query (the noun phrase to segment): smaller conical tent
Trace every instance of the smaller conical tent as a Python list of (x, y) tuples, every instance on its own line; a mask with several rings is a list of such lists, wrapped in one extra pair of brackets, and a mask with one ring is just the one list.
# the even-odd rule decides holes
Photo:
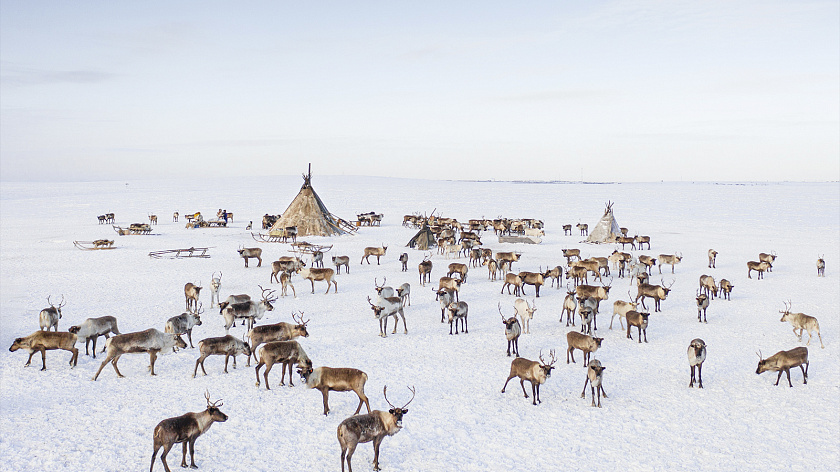
[(296, 226), (298, 236), (324, 236), (341, 235), (349, 233), (354, 229), (348, 222), (330, 213), (312, 187), (311, 182), (311, 165), (309, 173), (303, 175), (304, 183), (298, 194), (281, 216), (270, 229), (269, 234), (273, 232), (281, 232), (287, 227)]
[(428, 224), (424, 224), (421, 230), (410, 240), (406, 246), (412, 248), (424, 251), (436, 246), (436, 242), (435, 237)]
[(615, 219), (612, 209), (614, 203), (607, 201), (606, 208), (604, 214), (600, 220), (590, 232), (585, 242), (594, 243), (614, 243), (620, 232), (620, 228)]

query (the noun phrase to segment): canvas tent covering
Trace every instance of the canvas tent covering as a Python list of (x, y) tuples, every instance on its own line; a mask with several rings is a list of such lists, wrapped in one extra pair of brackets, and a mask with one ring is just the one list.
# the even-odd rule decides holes
[(342, 235), (352, 232), (354, 228), (350, 223), (330, 213), (311, 185), (311, 171), (303, 175), (304, 183), (298, 194), (269, 231), (269, 235), (276, 233), (281, 235), (286, 227), (296, 226), (298, 236), (323, 236)]
[(585, 242), (594, 243), (613, 243), (620, 234), (620, 227), (616, 221), (612, 210), (613, 202), (607, 202), (604, 214), (592, 230), (589, 231), (589, 234)]
[(424, 224), (422, 229), (410, 240), (406, 246), (412, 248), (420, 250), (427, 250), (437, 245), (434, 234), (429, 227), (428, 224)]

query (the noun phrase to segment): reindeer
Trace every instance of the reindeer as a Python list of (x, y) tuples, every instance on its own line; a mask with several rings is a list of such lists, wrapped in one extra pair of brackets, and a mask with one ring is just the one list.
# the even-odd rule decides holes
[(418, 265), (418, 269), (420, 278), (420, 285), (425, 287), (425, 283), (430, 281), (430, 276), (432, 269), (433, 265), (431, 260), (429, 260), (431, 254), (425, 256), (422, 262)]
[[(792, 306), (791, 302), (785, 302), (785, 310), (780, 312), (782, 315), (781, 322), (789, 322), (793, 327), (793, 331), (801, 343), (802, 339), (803, 329), (809, 333), (809, 339), (806, 345), (810, 345), (813, 331), (816, 331), (822, 348), (824, 348), (820, 333), (819, 324), (816, 318), (802, 313), (791, 313), (790, 310)], [(800, 332), (797, 334), (797, 328)]]
[(818, 273), (818, 277), (825, 277), (825, 266), (824, 255), (818, 257), (817, 262), (816, 264)]
[(410, 306), (410, 293), (411, 291), (409, 283), (402, 283), (396, 290), (396, 294), (400, 299), (403, 306)]
[(205, 359), (211, 355), (225, 355), (225, 364), (224, 373), (228, 373), (228, 362), (231, 357), (233, 358), (233, 367), (236, 368), (236, 355), (241, 354), (245, 354), (250, 360), (251, 352), (250, 346), (242, 340), (231, 335), (227, 335), (222, 337), (216, 337), (206, 338), (198, 342), (198, 348), (201, 355), (196, 361), (193, 378), (196, 377), (198, 367), (201, 366), (204, 375), (207, 375), (204, 364)]
[(587, 235), (588, 237), (588, 224), (585, 224), (579, 223), (575, 226), (580, 230), (581, 236)]
[(513, 296), (521, 296), (522, 292), (522, 280), (519, 275), (511, 273), (507, 273), (505, 276), (505, 280), (500, 293), (504, 293), (505, 288), (509, 289), (508, 290), (508, 294), (510, 294), (510, 287), (513, 286), (514, 288)]
[(533, 315), (536, 310), (534, 299), (530, 305), (526, 300), (519, 298), (514, 301), (515, 316), (518, 316), (522, 320), (522, 324), (524, 325), (526, 334), (530, 334), (530, 320), (533, 319)]
[(771, 253), (770, 254), (762, 253), (759, 254), (759, 261), (762, 262), (766, 262), (769, 266), (767, 270), (772, 273), (772, 265), (775, 261), (775, 259), (777, 256), (775, 251), (771, 251)]
[(391, 316), (395, 317), (393, 334), (395, 334), (399, 323), (399, 316), (401, 316), (404, 324), (405, 334), (407, 334), (407, 326), (403, 310), (403, 306), (399, 297), (379, 297), (376, 304), (372, 303), (370, 297), (366, 297), (374, 313), (375, 318), (379, 320), (381, 337), (387, 337), (387, 329), (388, 317)]
[(718, 293), (718, 289), (712, 276), (705, 275), (701, 275), (699, 280), (700, 288), (707, 297), (713, 300)]
[(312, 253), (311, 267), (316, 268), (316, 267), (321, 268), (323, 268), (323, 257), (324, 255), (322, 251), (316, 251)]
[(727, 300), (730, 300), (730, 294), (734, 286), (726, 279), (721, 279), (719, 282), (719, 289), (721, 293), (721, 297)]
[(566, 273), (566, 279), (573, 279), (575, 287), (580, 283), (588, 284), (588, 270), (584, 267), (579, 267), (575, 266), (568, 269)]
[[(211, 302), (210, 309), (217, 305), (219, 305), (220, 300), (219, 295), (221, 285), (222, 271), (217, 278), (214, 271), (211, 277), (211, 282), (210, 286), (211, 290)], [(195, 299), (197, 302), (197, 295)]]
[(276, 341), (268, 342), (259, 349), (259, 362), (255, 368), (256, 376), (256, 387), (260, 386), (259, 370), (265, 365), (264, 378), (266, 385), (266, 389), (270, 390), (268, 375), (274, 364), (281, 363), (281, 377), (280, 386), (284, 386), (285, 373), (288, 367), (290, 381), (289, 386), (293, 388), (292, 373), (292, 365), (296, 364), (300, 367), (306, 369), (312, 366), (311, 361), (297, 341), (292, 340), (288, 341)]
[(572, 235), (572, 225), (570, 224), (566, 224), (561, 226), (564, 231), (564, 236), (567, 235)]
[(587, 368), (591, 353), (597, 351), (600, 347), (604, 338), (599, 338), (579, 333), (575, 331), (569, 331), (567, 334), (567, 365), (571, 357), (571, 363), (575, 363), (573, 352), (576, 349), (583, 351), (583, 366)]
[(674, 255), (659, 254), (659, 271), (661, 275), (662, 265), (666, 264), (670, 264), (672, 267), (672, 274), (674, 274), (674, 265), (680, 263), (682, 258), (683, 257), (681, 253), (678, 253)]
[(449, 312), (448, 319), (450, 326), (450, 335), (452, 335), (452, 326), (454, 321), (455, 329), (455, 335), (459, 334), (458, 329), (458, 323), (460, 320), (463, 332), (468, 333), (467, 321), (468, 311), (468, 304), (465, 302), (452, 302), (447, 306), (448, 314)]
[[(667, 287), (660, 285), (653, 285), (645, 283), (640, 283), (638, 287), (638, 292), (634, 302), (638, 303), (640, 298), (643, 309), (647, 309), (644, 303), (644, 298), (653, 298), (655, 302), (655, 311), (660, 312), (660, 301), (666, 299), (674, 282), (673, 282)], [(664, 286), (664, 281), (662, 281), (662, 282)]]
[(225, 422), (229, 417), (219, 410), (223, 403), (219, 400), (211, 403), (208, 391), (205, 395), (208, 407), (202, 412), (196, 413), (192, 412), (176, 417), (163, 420), (155, 427), (153, 437), (153, 455), (151, 461), (150, 472), (152, 472), (158, 451), (163, 448), (161, 459), (166, 472), (171, 472), (165, 459), (175, 443), (183, 443), (182, 463), (181, 468), (187, 468), (186, 460), (187, 446), (189, 445), (191, 460), (191, 468), (196, 469), (194, 458), (194, 445), (197, 438), (208, 430), (214, 422)]
[(642, 343), (642, 335), (644, 332), (644, 342), (647, 343), (646, 334), (646, 330), (650, 313), (642, 313), (632, 310), (627, 312), (626, 316), (627, 324), (627, 332), (626, 337), (632, 341), (631, 328), (635, 326), (638, 330), (639, 343)]
[[(601, 281), (600, 269), (601, 265), (598, 261), (590, 260), (583, 260), (581, 261), (575, 261), (571, 263), (570, 271), (571, 271), (577, 268), (582, 268), (589, 272), (593, 274), (595, 279)], [(580, 274), (580, 271), (575, 273)]]
[(237, 303), (244, 303), (250, 301), (251, 299), (250, 295), (244, 294), (239, 294), (237, 295), (232, 295), (228, 296), (224, 302), (219, 303), (220, 314), (224, 314), (224, 309), (228, 306)]
[(713, 249), (709, 249), (708, 252), (708, 258), (709, 262), (708, 264), (708, 268), (716, 268), (715, 263), (716, 257), (718, 253), (718, 252)]
[(505, 335), (508, 343), (507, 352), (507, 356), (511, 357), (511, 347), (517, 359), (519, 357), (518, 344), (518, 339), (522, 332), (520, 322), (515, 315), (509, 318), (505, 318), (501, 311), (501, 306), (499, 302), (498, 308), (501, 316), (503, 324), (505, 325)]
[[(614, 301), (614, 310), (609, 328), (612, 329), (613, 320), (618, 314), (620, 323), (622, 330), (625, 330), (624, 325), (622, 320), (626, 318), (626, 313), (632, 310), (636, 310), (638, 304), (634, 302), (625, 301), (621, 300)], [(629, 291), (628, 289), (628, 297), (632, 298)]]
[(566, 327), (568, 327), (570, 323), (574, 327), (574, 320), (575, 314), (577, 307), (577, 303), (575, 295), (575, 290), (570, 290), (567, 284), (567, 294), (564, 299), (563, 306), (560, 317), (560, 321), (562, 324), (563, 315), (566, 314), (567, 324), (566, 322)]
[(281, 296), (286, 297), (288, 288), (291, 288), (293, 292), (293, 297), (296, 298), (296, 292), (294, 286), (291, 282), (291, 275), (285, 272), (280, 275), (281, 291)]
[(646, 255), (639, 255), (638, 259), (640, 263), (644, 264), (647, 273), (652, 275), (652, 267), (656, 265), (656, 259)]
[(691, 378), (689, 386), (692, 389), (695, 381), (695, 366), (697, 369), (697, 378), (699, 383), (698, 388), (703, 388), (702, 381), (702, 365), (706, 358), (706, 343), (701, 339), (698, 338), (691, 341), (687, 352), (691, 373)]
[(640, 250), (643, 249), (643, 245), (647, 243), (648, 250), (650, 250), (650, 237), (648, 236), (644, 236), (636, 235), (634, 238), (638, 244)]
[(581, 260), (580, 254), (580, 250), (578, 249), (561, 249), (563, 255), (567, 260), (567, 266), (571, 266), (571, 259), (576, 256), (577, 260)]
[(324, 366), (314, 369), (310, 366), (308, 367), (299, 367), (298, 372), (305, 383), (307, 388), (319, 390), (322, 394), (323, 399), (324, 413), (325, 417), (330, 411), (328, 400), (330, 391), (342, 392), (351, 391), (355, 392), (359, 398), (359, 404), (353, 415), (357, 415), (364, 403), (369, 414), (371, 412), (369, 402), (364, 392), (364, 387), (368, 377), (366, 373), (360, 370), (352, 368), (332, 368)]
[[(200, 305), (198, 307), (190, 311), (174, 317), (169, 318), (166, 323), (164, 333), (179, 335), (187, 334), (191, 349), (194, 347), (191, 340), (191, 333), (194, 326), (200, 326), (202, 323), (199, 315), (203, 312)], [(175, 352), (174, 347), (172, 352)]]
[(505, 393), (506, 386), (511, 379), (515, 377), (520, 378), (520, 382), (525, 398), (529, 398), (524, 387), (524, 381), (527, 380), (531, 383), (532, 389), (532, 404), (536, 406), (541, 401), (539, 397), (540, 386), (545, 383), (550, 376), (556, 362), (555, 351), (552, 349), (550, 353), (551, 362), (545, 362), (540, 351), (539, 362), (533, 361), (523, 358), (518, 357), (512, 361), (509, 375), (500, 393)]
[(540, 272), (536, 273), (530, 272), (520, 272), (518, 275), (522, 283), (520, 290), (522, 295), (526, 295), (524, 291), (524, 285), (534, 285), (537, 299), (539, 296), (539, 291), (541, 286), (544, 285), (544, 280), (542, 272), (540, 266)]
[(803, 373), (803, 384), (807, 384), (809, 360), (808, 359), (808, 349), (805, 347), (799, 347), (786, 351), (780, 351), (766, 359), (762, 358), (761, 353), (757, 353), (760, 359), (756, 372), (756, 374), (760, 374), (766, 371), (778, 371), (777, 382), (773, 385), (777, 386), (783, 372), (787, 374), (789, 386), (792, 387), (790, 376), (790, 369), (799, 366)]
[(498, 266), (498, 262), (494, 259), (490, 258), (485, 260), (483, 264), (488, 266), (488, 279), (493, 281), (497, 280)]
[(375, 290), (377, 293), (378, 297), (382, 298), (393, 297), (397, 295), (393, 287), (384, 285), (387, 281), (387, 277), (385, 277), (382, 285), (378, 285), (378, 278), (375, 278)]
[(234, 325), (236, 319), (243, 319), (247, 321), (247, 331), (252, 329), (256, 319), (261, 319), (264, 315), (266, 311), (273, 311), (273, 307), (272, 303), (276, 301), (277, 297), (271, 297), (275, 291), (258, 286), (262, 291), (262, 300), (258, 302), (251, 300), (244, 302), (227, 305), (221, 310), (224, 317), (226, 334), (228, 334), (230, 327)]
[(602, 366), (599, 360), (595, 359), (588, 364), (587, 375), (581, 396), (581, 398), (585, 399), (585, 395), (587, 383), (590, 384), (592, 395), (592, 407), (596, 406), (595, 398), (597, 393), (598, 398), (597, 407), (601, 409), (601, 396), (608, 399), (608, 397), (602, 385), (603, 372), (607, 367)]
[(57, 307), (51, 303), (49, 295), (47, 300), (50, 305), (50, 307), (43, 309), (39, 314), (39, 322), (40, 330), (49, 331), (51, 327), (57, 333), (58, 320), (62, 317), (61, 309), (66, 303), (62, 294), (60, 303)]
[(156, 375), (154, 371), (154, 366), (158, 353), (164, 353), (173, 348), (186, 348), (186, 344), (179, 335), (165, 333), (153, 328), (142, 331), (117, 335), (106, 340), (107, 355), (92, 379), (96, 381), (101, 371), (110, 362), (119, 378), (124, 377), (118, 369), (117, 362), (123, 354), (132, 353), (148, 352), (150, 356), (150, 362), (149, 369), (152, 376)]
[(469, 266), (477, 268), (481, 265), (483, 265), (482, 260), (482, 252), (480, 248), (472, 248), (469, 253)]
[(338, 440), (342, 451), (341, 456), (342, 472), (344, 472), (345, 456), (349, 472), (352, 472), (351, 459), (358, 444), (373, 441), (374, 453), (373, 465), (375, 470), (380, 470), (378, 461), (380, 445), (385, 436), (392, 436), (402, 430), (402, 418), (408, 411), (406, 407), (413, 401), (415, 394), (415, 388), (408, 388), (412, 393), (411, 399), (402, 408), (395, 407), (387, 398), (387, 385), (382, 389), (386, 400), (391, 407), (387, 413), (377, 410), (364, 415), (353, 416), (342, 421), (337, 430)]
[(456, 263), (451, 263), (448, 267), (449, 270), (446, 277), (452, 277), (452, 275), (456, 273), (459, 274), (459, 278), (461, 282), (465, 284), (469, 268), (466, 264)]
[(239, 255), (244, 259), (246, 268), (248, 267), (249, 259), (254, 258), (258, 259), (258, 266), (256, 267), (261, 267), (262, 258), (261, 260), (262, 248), (247, 248), (241, 247), (238, 250)]
[(544, 280), (551, 278), (551, 285), (549, 286), (554, 286), (556, 281), (556, 287), (559, 291), (562, 275), (563, 277), (563, 269), (561, 266), (557, 266), (552, 269), (547, 269), (543, 276)]
[(698, 312), (698, 322), (701, 322), (701, 313), (703, 318), (703, 322), (707, 322), (706, 317), (706, 311), (710, 303), (709, 298), (705, 293), (700, 293), (700, 290), (698, 290), (696, 296), (696, 301)]
[(459, 294), (460, 290), (461, 282), (460, 280), (448, 277), (441, 277), (439, 280), (439, 289), (437, 290), (446, 289), (450, 290), (454, 293), (456, 301), (459, 301)]
[(153, 214), (149, 214), (148, 217), (149, 215), (150, 224), (152, 224), (157, 225), (158, 221), (158, 219), (157, 215)]
[[(260, 344), (276, 341), (287, 341), (294, 340), (300, 336), (307, 337), (309, 336), (307, 325), (310, 320), (303, 320), (303, 312), (298, 312), (299, 314), (292, 313), (294, 324), (285, 322), (260, 326), (256, 326), (248, 331), (247, 335), (250, 340), (250, 351), (257, 361), (256, 352)], [(250, 358), (249, 356), (246, 366), (250, 366)]]
[(764, 261), (759, 262), (753, 261), (747, 261), (748, 273), (748, 278), (752, 279), (751, 278), (751, 271), (757, 271), (758, 275), (758, 280), (763, 279), (764, 275), (764, 272), (769, 270), (771, 266), (768, 262)]
[(334, 293), (337, 293), (337, 281), (333, 279), (334, 273), (333, 269), (329, 268), (301, 268), (297, 271), (303, 279), (310, 280), (312, 288), (311, 294), (312, 292), (314, 295), (314, 281), (326, 281), (327, 287), (325, 294), (329, 293), (332, 284), (334, 288)]
[(625, 244), (630, 244), (632, 249), (635, 250), (636, 248), (636, 238), (632, 237), (618, 236), (620, 237), (616, 237), (615, 243), (617, 244), (621, 244), (622, 246), (622, 252), (625, 248)]
[(195, 308), (198, 304), (199, 297), (200, 291), (203, 287), (201, 287), (192, 283), (187, 283), (184, 287), (186, 310), (189, 311)]
[(370, 263), (368, 259), (371, 256), (376, 256), (377, 260), (377, 265), (379, 265), (380, 257), (386, 254), (387, 248), (384, 244), (380, 247), (368, 247), (364, 248), (364, 254), (360, 262), (360, 264), (365, 261), (367, 261), (369, 265)]
[(78, 355), (78, 351), (75, 347), (78, 338), (75, 334), (67, 332), (57, 332), (43, 331), (39, 330), (23, 338), (16, 338), (9, 349), (10, 352), (14, 352), (19, 349), (24, 349), (29, 352), (29, 356), (25, 366), (29, 366), (34, 353), (40, 351), (42, 355), (42, 371), (46, 370), (45, 355), (46, 350), (53, 350), (58, 349), (70, 351), (72, 354), (69, 364), (74, 367), (77, 365)]
[[(116, 318), (112, 316), (104, 316), (96, 318), (88, 318), (80, 325), (71, 326), (68, 330), (68, 332), (75, 334), (80, 342), (85, 341), (86, 355), (90, 355), (88, 347), (92, 340), (93, 345), (93, 357), (95, 360), (96, 354), (96, 344), (99, 336), (105, 336), (106, 340), (110, 337), (108, 333), (121, 334), (118, 329)], [(102, 352), (106, 352), (104, 346)]]
[(436, 293), (436, 297), (440, 303), (441, 313), (441, 323), (444, 323), (444, 317), (449, 305), (455, 301), (454, 290), (446, 288), (442, 288), (437, 290), (432, 289), (432, 291)]
[(173, 214), (173, 222), (178, 222), (179, 216), (179, 212), (177, 211), (176, 210)]
[(512, 270), (512, 264), (519, 261), (522, 254), (514, 252), (496, 252), (496, 259), (500, 265), (500, 267), (504, 268), (503, 263), (507, 262), (508, 270)]
[(399, 260), (401, 264), (401, 271), (403, 272), (407, 272), (408, 254), (409, 253), (403, 253), (399, 256)]
[(349, 256), (332, 256), (332, 261), (336, 268), (336, 275), (340, 275), (340, 267), (344, 265), (346, 274), (349, 274), (349, 263), (350, 261)]

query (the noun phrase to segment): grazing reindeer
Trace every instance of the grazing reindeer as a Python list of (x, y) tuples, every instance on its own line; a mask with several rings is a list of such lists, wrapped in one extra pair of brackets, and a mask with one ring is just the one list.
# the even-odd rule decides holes
[(718, 252), (712, 249), (708, 249), (708, 259), (709, 261), (708, 268), (716, 268), (715, 263), (716, 257), (718, 253)]
[(465, 283), (469, 271), (468, 265), (459, 263), (450, 263), (448, 267), (447, 277), (452, 277), (452, 275), (456, 273), (459, 275), (459, 279), (461, 283)]
[(509, 375), (500, 393), (505, 393), (506, 386), (511, 379), (515, 377), (520, 378), (520, 382), (525, 398), (529, 398), (524, 387), (524, 381), (527, 380), (531, 383), (532, 389), (532, 404), (536, 406), (541, 401), (539, 397), (540, 386), (545, 383), (550, 376), (556, 362), (555, 351), (552, 349), (550, 353), (551, 362), (545, 362), (540, 351), (539, 362), (533, 361), (523, 358), (518, 357), (512, 361)]
[(401, 263), (401, 271), (403, 272), (407, 272), (408, 255), (407, 253), (403, 253), (399, 256), (399, 260)]
[(352, 472), (351, 459), (358, 443), (364, 443), (373, 441), (374, 453), (373, 465), (375, 470), (380, 470), (378, 461), (381, 442), (386, 436), (393, 436), (402, 429), (402, 418), (408, 411), (406, 407), (413, 401), (415, 394), (415, 388), (408, 388), (413, 393), (411, 398), (402, 408), (395, 407), (387, 398), (387, 386), (382, 390), (386, 400), (391, 407), (387, 413), (379, 410), (375, 410), (367, 414), (354, 416), (346, 419), (338, 426), (337, 431), (338, 440), (341, 448), (341, 458), (342, 472), (344, 472), (345, 456), (349, 472)]
[(211, 290), (211, 303), (210, 308), (219, 305), (220, 301), (219, 295), (221, 284), (222, 272), (217, 278), (214, 271), (211, 277), (211, 282), (210, 286)]
[(381, 247), (366, 247), (364, 250), (364, 254), (360, 262), (360, 264), (365, 261), (367, 261), (369, 265), (370, 263), (368, 258), (371, 256), (376, 256), (377, 260), (377, 265), (379, 265), (380, 257), (386, 254), (387, 248), (388, 247), (383, 244)]
[(511, 357), (511, 347), (514, 353), (517, 358), (520, 357), (518, 349), (518, 339), (522, 332), (520, 323), (515, 315), (509, 318), (505, 318), (501, 311), (501, 306), (499, 302), (498, 309), (505, 327), (505, 334), (508, 346), (507, 349), (507, 356)]
[(778, 376), (775, 385), (777, 386), (783, 372), (787, 374), (789, 386), (792, 387), (790, 376), (790, 369), (799, 366), (803, 373), (803, 384), (807, 384), (808, 370), (809, 363), (808, 358), (808, 349), (805, 347), (799, 347), (786, 351), (780, 351), (766, 359), (762, 358), (760, 352), (758, 353), (760, 360), (755, 374), (760, 374), (766, 371), (778, 371)]
[(587, 383), (590, 384), (592, 396), (592, 407), (596, 406), (595, 398), (597, 393), (598, 400), (597, 407), (601, 409), (601, 396), (608, 399), (608, 397), (602, 385), (603, 372), (607, 367), (602, 366), (599, 360), (595, 359), (588, 364), (587, 375), (581, 396), (581, 398), (585, 398)]
[(256, 376), (256, 387), (260, 386), (259, 370), (265, 365), (264, 378), (266, 385), (266, 389), (270, 390), (268, 375), (274, 364), (281, 363), (281, 377), (280, 386), (284, 386), (285, 373), (288, 367), (290, 381), (289, 386), (293, 388), (292, 373), (292, 367), (295, 363), (300, 367), (306, 369), (312, 366), (311, 361), (303, 349), (297, 341), (292, 340), (288, 341), (277, 341), (269, 342), (259, 348), (259, 362), (255, 368)]
[[(71, 326), (68, 330), (68, 332), (75, 334), (80, 342), (85, 341), (86, 355), (90, 355), (88, 349), (91, 340), (93, 344), (93, 358), (96, 358), (96, 344), (99, 336), (105, 336), (106, 340), (110, 337), (108, 333), (112, 333), (116, 335), (121, 334), (118, 329), (116, 318), (112, 316), (105, 316), (96, 318), (87, 318), (81, 325)], [(105, 353), (105, 348), (101, 351)]]
[(730, 294), (734, 286), (726, 279), (721, 279), (719, 282), (719, 289), (721, 293), (721, 297), (727, 300), (730, 300)]
[(258, 259), (258, 266), (256, 267), (261, 267), (262, 258), (261, 260), (262, 248), (249, 248), (239, 247), (238, 252), (244, 260), (246, 269), (248, 267), (249, 259), (254, 258)]
[(204, 339), (198, 342), (198, 348), (201, 356), (197, 359), (194, 371), (193, 378), (196, 377), (198, 367), (201, 366), (204, 375), (207, 375), (204, 364), (205, 359), (211, 355), (225, 355), (225, 364), (224, 373), (228, 373), (228, 361), (233, 356), (233, 367), (236, 368), (236, 355), (244, 354), (250, 359), (251, 351), (250, 346), (242, 340), (238, 339), (230, 334), (222, 337), (213, 337)]
[(23, 338), (16, 338), (9, 349), (10, 353), (22, 348), (29, 351), (29, 358), (24, 366), (29, 366), (34, 353), (40, 351), (42, 355), (42, 371), (46, 370), (45, 357), (46, 357), (45, 351), (58, 349), (70, 351), (72, 354), (70, 361), (70, 366), (76, 366), (78, 357), (78, 351), (75, 347), (78, 338), (75, 334), (67, 332), (57, 332), (43, 331), (39, 330)]
[(818, 277), (825, 277), (825, 266), (824, 255), (819, 257), (818, 256), (817, 262), (816, 264), (818, 273)]
[(769, 262), (763, 261), (759, 262), (753, 261), (747, 261), (748, 273), (748, 278), (752, 279), (751, 278), (751, 271), (757, 271), (759, 280), (764, 278), (764, 272), (769, 270), (771, 266)]
[(452, 326), (454, 321), (455, 329), (455, 335), (459, 334), (458, 329), (458, 323), (460, 320), (463, 332), (468, 333), (467, 321), (468, 311), (468, 304), (465, 302), (451, 302), (447, 307), (449, 315), (448, 314), (448, 319), (450, 326), (450, 335), (452, 335)]
[(205, 395), (207, 403), (207, 409), (198, 413), (190, 412), (178, 417), (170, 418), (163, 420), (155, 427), (153, 437), (153, 453), (150, 470), (152, 472), (158, 451), (163, 448), (161, 459), (166, 472), (170, 472), (166, 459), (171, 448), (177, 443), (183, 443), (182, 463), (181, 468), (187, 468), (186, 460), (187, 446), (189, 445), (191, 460), (191, 468), (196, 469), (194, 458), (194, 445), (197, 438), (208, 430), (214, 422), (225, 422), (229, 417), (219, 410), (222, 405), (221, 400), (211, 403), (208, 391)]
[(762, 253), (759, 254), (759, 261), (762, 262), (767, 262), (769, 266), (768, 271), (772, 273), (772, 265), (775, 261), (775, 259), (777, 256), (775, 251), (771, 251), (771, 253), (770, 254)]
[(695, 366), (697, 369), (698, 388), (703, 388), (702, 379), (702, 365), (706, 358), (707, 351), (705, 342), (701, 339), (697, 338), (692, 340), (688, 348), (687, 352), (691, 373), (691, 377), (689, 387), (692, 389), (695, 381)]
[(705, 275), (701, 275), (699, 281), (700, 285), (700, 289), (709, 299), (713, 300), (718, 293), (718, 289), (712, 276)]
[[(204, 287), (201, 287), (190, 282), (190, 283), (185, 284), (184, 288), (185, 298), (186, 310), (189, 311), (197, 307), (200, 293), (200, 290)], [(211, 298), (212, 300), (212, 293)]]
[(696, 301), (698, 312), (698, 322), (701, 322), (701, 313), (703, 318), (702, 321), (707, 323), (706, 316), (706, 311), (709, 305), (709, 297), (705, 293), (701, 293), (698, 289), (696, 296)]
[(61, 309), (66, 303), (62, 294), (61, 301), (57, 307), (52, 304), (48, 295), (48, 302), (50, 307), (43, 309), (39, 314), (39, 325), (41, 330), (48, 331), (53, 328), (54, 332), (57, 332), (58, 321), (62, 316)]
[(583, 351), (583, 366), (587, 367), (591, 354), (599, 349), (604, 338), (598, 338), (578, 333), (575, 331), (569, 331), (567, 334), (567, 365), (569, 362), (570, 357), (573, 364), (575, 362), (572, 352), (576, 349)]
[(648, 322), (650, 313), (642, 313), (632, 310), (626, 313), (627, 327), (627, 338), (632, 340), (631, 329), (634, 326), (638, 328), (639, 334), (638, 332), (639, 343), (642, 343), (642, 335), (644, 332), (644, 342), (647, 343), (646, 334), (646, 329), (648, 326)]
[(620, 236), (616, 238), (615, 243), (617, 244), (621, 244), (622, 246), (622, 252), (625, 248), (625, 244), (630, 244), (633, 250), (637, 249), (635, 244), (637, 240), (633, 237), (630, 237)]
[[(792, 305), (790, 301), (785, 302), (785, 310), (780, 312), (782, 315), (781, 322), (788, 321), (793, 327), (793, 331), (801, 343), (803, 330), (806, 330), (809, 334), (809, 339), (806, 345), (810, 345), (813, 331), (816, 331), (822, 348), (824, 348), (820, 333), (819, 324), (816, 318), (802, 313), (791, 313), (790, 310)], [(799, 332), (797, 335), (797, 328)]]
[(180, 336), (161, 332), (153, 328), (139, 332), (127, 333), (114, 336), (106, 340), (107, 355), (94, 376), (92, 380), (96, 381), (101, 371), (110, 362), (119, 378), (124, 377), (116, 365), (122, 354), (146, 352), (150, 353), (150, 364), (149, 368), (151, 376), (155, 376), (154, 367), (158, 353), (164, 353), (173, 348), (186, 348), (186, 344)]
[(420, 285), (425, 287), (425, 283), (430, 281), (430, 276), (432, 269), (433, 265), (431, 260), (429, 260), (431, 254), (425, 256), (422, 262), (418, 266), (419, 273), (420, 279)]
[(351, 368), (332, 368), (324, 366), (314, 369), (310, 366), (306, 368), (299, 367), (298, 372), (305, 383), (307, 388), (314, 389), (321, 391), (323, 399), (324, 413), (325, 417), (330, 411), (328, 400), (330, 391), (342, 392), (351, 391), (355, 392), (359, 398), (359, 404), (353, 415), (358, 415), (363, 403), (367, 408), (368, 413), (371, 413), (369, 402), (364, 392), (364, 387), (368, 377), (366, 373), (360, 370)]
[(336, 268), (336, 275), (340, 274), (340, 267), (343, 266), (345, 267), (345, 273), (349, 275), (349, 263), (350, 261), (349, 256), (332, 256), (332, 261)]

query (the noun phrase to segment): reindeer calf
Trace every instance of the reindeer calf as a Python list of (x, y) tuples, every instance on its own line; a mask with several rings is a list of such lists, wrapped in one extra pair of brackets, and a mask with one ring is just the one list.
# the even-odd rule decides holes
[(53, 350), (58, 349), (70, 351), (72, 354), (69, 364), (75, 368), (78, 358), (78, 351), (75, 347), (78, 338), (75, 334), (67, 332), (52, 332), (39, 330), (25, 337), (15, 339), (9, 350), (11, 352), (21, 349), (29, 350), (29, 358), (24, 366), (29, 366), (34, 353), (40, 351), (42, 355), (42, 371), (46, 370), (45, 357), (46, 350)]

